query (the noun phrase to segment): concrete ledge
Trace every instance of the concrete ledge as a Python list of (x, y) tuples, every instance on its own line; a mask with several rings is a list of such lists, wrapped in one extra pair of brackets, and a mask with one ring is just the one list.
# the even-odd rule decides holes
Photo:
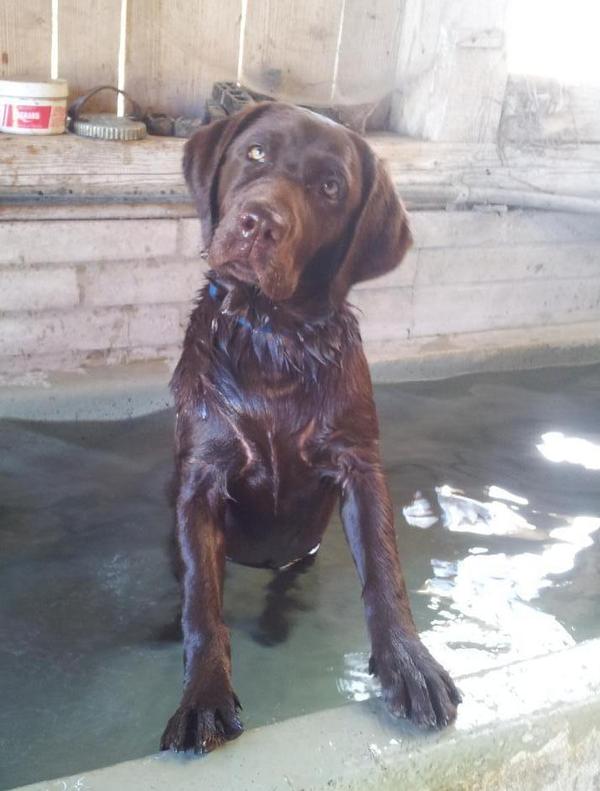
[(18, 383), (0, 387), (0, 417), (35, 420), (118, 420), (150, 413), (171, 407), (171, 398), (168, 390), (171, 368), (165, 361), (152, 361), (131, 364), (83, 368), (77, 370), (46, 375), (29, 374), (19, 378)]
[(373, 381), (381, 383), (429, 379), (441, 379), (468, 373), (591, 364), (600, 362), (600, 321), (594, 321), (561, 326), (531, 327), (433, 336), (383, 342), (364, 343), (370, 364)]
[[(600, 321), (579, 324), (540, 328), (527, 328), (365, 343), (373, 381), (379, 383), (445, 378), (468, 373), (600, 363)], [(142, 415), (168, 407), (171, 403), (167, 384), (180, 351), (179, 344), (161, 349), (161, 358), (123, 364), (84, 364), (83, 357), (79, 368), (57, 372), (6, 373), (0, 380), (0, 417), (48, 420), (113, 420)], [(151, 350), (152, 358), (159, 356), (156, 350)]]
[(473, 791), (521, 791), (598, 788), (600, 775), (600, 640), (591, 641), (558, 653), (499, 668), (459, 680), (464, 699), (456, 725), (444, 733), (420, 734), (404, 722), (394, 722), (376, 701), (348, 705), (249, 731), (239, 740), (202, 759), (162, 754), (67, 778), (23, 787), (33, 791), (120, 791), (124, 789), (191, 791), (199, 788), (284, 791), (307, 789), (390, 789)]

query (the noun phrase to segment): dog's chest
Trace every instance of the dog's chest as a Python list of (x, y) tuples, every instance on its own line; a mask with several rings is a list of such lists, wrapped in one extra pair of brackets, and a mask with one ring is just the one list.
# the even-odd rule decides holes
[(283, 492), (289, 492), (297, 488), (298, 479), (306, 479), (315, 475), (313, 459), (316, 440), (321, 431), (321, 421), (316, 408), (308, 396), (303, 397), (290, 383), (276, 387), (271, 384), (269, 394), (263, 392), (246, 401), (247, 408), (235, 420), (230, 418), (229, 423), (238, 445), (240, 456), (239, 477), (254, 490), (264, 490), (272, 501), (274, 512), (278, 508)]
[(233, 424), (234, 431), (244, 450), (244, 465), (246, 469), (263, 467), (274, 471), (280, 468), (280, 475), (287, 466), (310, 465), (312, 448), (321, 423), (316, 409), (294, 397), (295, 389), (288, 385), (287, 398), (283, 386), (278, 389), (278, 397), (261, 395), (250, 402), (249, 407)]

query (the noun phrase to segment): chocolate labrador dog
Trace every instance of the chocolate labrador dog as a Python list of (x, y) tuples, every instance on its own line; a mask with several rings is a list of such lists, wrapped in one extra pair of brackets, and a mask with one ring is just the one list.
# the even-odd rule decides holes
[(398, 265), (412, 242), (407, 217), (382, 164), (361, 137), (306, 110), (278, 103), (262, 103), (198, 131), (185, 146), (184, 171), (201, 221), (210, 269), (187, 328), (182, 355), (170, 383), (176, 404), (176, 501), (177, 535), (182, 567), (184, 658), (184, 693), (162, 736), (161, 749), (208, 751), (241, 733), (240, 704), (232, 687), (229, 633), (222, 619), (225, 560), (279, 570), (317, 550), (335, 504), (339, 500), (343, 527), (359, 574), (371, 647), (370, 671), (378, 676), (389, 712), (427, 728), (443, 727), (455, 718), (460, 695), (448, 674), (421, 643), (414, 624), (396, 547), (392, 508), (378, 448), (378, 426), (371, 381), (356, 318), (345, 300), (352, 285), (387, 272)]

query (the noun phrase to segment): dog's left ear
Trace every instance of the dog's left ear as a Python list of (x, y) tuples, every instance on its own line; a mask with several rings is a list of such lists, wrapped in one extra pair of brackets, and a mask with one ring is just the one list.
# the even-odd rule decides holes
[(361, 138), (355, 135), (355, 143), (361, 155), (363, 175), (363, 197), (352, 235), (332, 284), (331, 298), (334, 303), (341, 302), (355, 283), (383, 275), (398, 266), (412, 244), (412, 236), (407, 215), (403, 205), (396, 193), (384, 164)]

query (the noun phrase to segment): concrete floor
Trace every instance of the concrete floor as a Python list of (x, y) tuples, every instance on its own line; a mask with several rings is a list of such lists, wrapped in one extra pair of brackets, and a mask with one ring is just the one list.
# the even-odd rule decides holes
[[(36, 788), (186, 788), (197, 782), (244, 788), (259, 777), (268, 788), (393, 786), (400, 775), (411, 788), (568, 788), (572, 785), (535, 785), (552, 764), (556, 782), (598, 777), (596, 732), (600, 621), (599, 481), (600, 469), (600, 366), (464, 376), (448, 380), (379, 386), (377, 393), (386, 463), (398, 518), (397, 531), (418, 625), (429, 646), (460, 679), (465, 698), (456, 727), (442, 736), (424, 737), (388, 720), (375, 699), (377, 688), (365, 671), (368, 655), (356, 578), (337, 522), (332, 526), (314, 567), (277, 592), (268, 572), (234, 568), (228, 574), (226, 610), (233, 632), (234, 670), (249, 732), (237, 743), (203, 761), (154, 757), (96, 773), (87, 770), (153, 752), (164, 721), (178, 699), (181, 669), (180, 645), (172, 638), (178, 593), (169, 572), (167, 545), (170, 518), (163, 490), (170, 467), (172, 414), (167, 410), (133, 418), (99, 421), (3, 420), (0, 430), (2, 576), (0, 580), (2, 678), (8, 680), (0, 718), (0, 787), (85, 770), (62, 785), (43, 783)], [(146, 371), (134, 387), (119, 383), (70, 388), (22, 391), (31, 414), (66, 417), (93, 403), (103, 418), (122, 418), (167, 403), (162, 383)], [(464, 767), (476, 765), (479, 779), (468, 779)]]

